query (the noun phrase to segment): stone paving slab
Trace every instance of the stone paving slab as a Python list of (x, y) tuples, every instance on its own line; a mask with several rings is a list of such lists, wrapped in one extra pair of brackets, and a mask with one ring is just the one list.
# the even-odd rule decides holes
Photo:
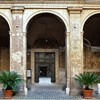
[[(12, 97), (12, 100), (21, 100), (19, 99), (23, 100), (27, 99), (28, 100), (100, 100), (100, 96), (94, 97), (92, 98), (94, 99), (85, 99), (80, 96), (70, 96), (66, 95), (64, 90), (62, 90), (62, 86), (60, 85), (55, 84), (57, 85), (54, 84), (50, 85), (43, 84), (35, 84), (30, 87), (32, 88), (29, 92), (28, 90), (28, 94), (25, 96), (16, 96)], [(0, 99), (3, 99), (3, 95), (1, 91), (0, 94)]]

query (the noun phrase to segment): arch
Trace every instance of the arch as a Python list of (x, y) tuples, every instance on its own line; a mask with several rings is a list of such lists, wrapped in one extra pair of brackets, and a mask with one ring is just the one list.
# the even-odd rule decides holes
[[(33, 73), (37, 72), (34, 70), (36, 67), (32, 67), (32, 66), (36, 66), (35, 63), (36, 65), (35, 61), (33, 61), (34, 58), (32, 57), (35, 57), (35, 54), (36, 53), (32, 52), (36, 49), (36, 51), (35, 52), (38, 52), (38, 50), (45, 52), (47, 51), (48, 52), (53, 51), (54, 53), (54, 55), (56, 55), (55, 59), (57, 60), (54, 62), (58, 62), (56, 63), (58, 64), (54, 63), (54, 68), (52, 74), (53, 72), (52, 77), (54, 78), (51, 78), (55, 80), (54, 81), (58, 82), (59, 80), (58, 81), (59, 73), (58, 75), (59, 71), (59, 69), (58, 71), (59, 67), (58, 61), (59, 62), (58, 60), (61, 58), (59, 58), (58, 45), (55, 49), (54, 47), (46, 48), (46, 49), (42, 47), (38, 49), (39, 48), (35, 48), (35, 49), (34, 48), (29, 49), (31, 48), (28, 49), (30, 50), (32, 55), (31, 54), (31, 58), (32, 62), (31, 60), (32, 64), (31, 62), (32, 73), (33, 71), (32, 76), (33, 77), (32, 80), (33, 82), (31, 83), (34, 83), (34, 79), (37, 79), (38, 76)], [(58, 19), (57, 22), (59, 22), (63, 27), (64, 25), (64, 30), (63, 31), (64, 35), (63, 33), (64, 39), (63, 38), (65, 44), (65, 37), (67, 26), (68, 26), (66, 20), (62, 17), (64, 16), (62, 16), (58, 13), (50, 11), (39, 11), (37, 12), (36, 12), (32, 14), (28, 17), (26, 21), (26, 26), (25, 24), (26, 28), (26, 31), (27, 33), (28, 25), (30, 28), (29, 23), (30, 25), (31, 19), (33, 19), (39, 15), (39, 16), (42, 15), (47, 14), (51, 16), (51, 15), (55, 16), (51, 18), (54, 18), (54, 21), (56, 17)], [(58, 42), (52, 40), (52, 37), (47, 37), (48, 39), (47, 38), (48, 43), (50, 42), (48, 41), (49, 39), (53, 41), (51, 42), (56, 42), (55, 44), (57, 44), (57, 43)], [(44, 36), (41, 40), (43, 41)], [(65, 61), (65, 57), (64, 55), (64, 59)], [(60, 18), (61, 22), (59, 20)], [(42, 42), (40, 41), (39, 41), (37, 42)], [(56, 48), (57, 51), (55, 51)], [(57, 33), (59, 33), (58, 31)], [(45, 38), (44, 40), (46, 40)], [(34, 50), (32, 51), (32, 49)], [(28, 35), (27, 36), (28, 38)]]
[[(100, 11), (96, 11), (94, 12), (93, 12), (87, 15), (83, 21), (81, 29), (81, 32), (83, 32), (83, 30), (85, 23), (90, 17), (96, 14), (100, 14)], [(84, 34), (85, 33), (83, 33), (83, 34)]]
[(10, 20), (8, 19), (7, 15), (6, 15), (1, 12), (0, 13), (0, 32), (1, 30), (0, 37), (0, 55), (1, 53), (0, 60), (4, 61), (2, 63), (1, 65), (0, 63), (0, 71), (5, 70), (10, 70), (10, 36), (9, 32), (11, 28)]
[(0, 12), (0, 16), (1, 16), (6, 20), (9, 27), (9, 32), (11, 29), (11, 24), (7, 16), (4, 14)]
[(25, 26), (25, 30), (27, 33), (27, 26), (32, 17), (33, 17), (39, 14), (45, 13), (49, 13), (54, 15), (60, 18), (63, 22), (67, 30), (68, 33), (69, 31), (69, 27), (67, 22), (65, 18), (59, 13), (54, 11), (48, 10), (40, 10), (42, 11), (38, 11), (30, 15), (26, 21)]

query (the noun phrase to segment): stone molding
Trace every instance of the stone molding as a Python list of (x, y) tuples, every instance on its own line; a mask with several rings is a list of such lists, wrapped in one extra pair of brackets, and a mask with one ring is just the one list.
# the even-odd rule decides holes
[(84, 33), (85, 32), (81, 32), (81, 36), (83, 37)]
[(70, 32), (65, 32), (67, 33), (66, 36), (70, 36)]
[(83, 8), (81, 7), (69, 7), (67, 8), (69, 13), (72, 14), (80, 14), (82, 12)]
[(12, 36), (26, 36), (26, 32), (19, 33), (9, 32), (9, 35)]
[(23, 7), (25, 6), (12, 6), (10, 9), (12, 13), (23, 13), (25, 8)]

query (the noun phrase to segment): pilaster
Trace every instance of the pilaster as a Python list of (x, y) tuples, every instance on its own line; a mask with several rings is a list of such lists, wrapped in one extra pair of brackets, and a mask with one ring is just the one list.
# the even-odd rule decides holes
[(71, 67), (70, 76), (71, 74), (70, 78), (71, 76), (70, 87), (71, 91), (70, 92), (71, 95), (78, 95), (80, 92), (80, 86), (77, 84), (76, 83), (74, 79), (75, 75), (77, 75), (82, 72), (82, 64), (83, 66), (82, 59), (82, 52), (83, 54), (82, 48), (83, 50), (82, 45), (82, 40), (81, 36), (80, 27), (81, 26), (80, 23), (81, 19), (80, 21), (81, 17), (80, 17), (82, 9), (82, 8), (79, 7), (78, 9), (78, 7), (76, 8), (71, 7), (69, 8), (68, 9), (70, 17), (70, 69)]
[(71, 72), (70, 65), (70, 32), (66, 32), (65, 43), (65, 51), (66, 49), (65, 54), (65, 58), (66, 72), (66, 94), (69, 95), (70, 87), (70, 70)]
[[(24, 80), (26, 80), (26, 34), (27, 33), (23, 32), (23, 17), (24, 7), (17, 7), (13, 6), (11, 9), (12, 17), (12, 29), (10, 33), (9, 32), (10, 36), (10, 69), (11, 71), (15, 71), (19, 73), (19, 74), (23, 76)], [(26, 84), (26, 83), (22, 84), (20, 87), (20, 91), (23, 91), (25, 95), (27, 93)]]

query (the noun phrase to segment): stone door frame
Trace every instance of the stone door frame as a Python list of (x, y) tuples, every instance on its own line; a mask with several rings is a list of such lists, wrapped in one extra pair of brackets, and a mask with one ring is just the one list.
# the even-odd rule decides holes
[(35, 83), (35, 52), (54, 52), (55, 54), (55, 83), (58, 83), (59, 81), (59, 50), (57, 49), (32, 49), (30, 50), (31, 52), (31, 65), (32, 75), (32, 79), (31, 77), (32, 81), (32, 84)]

